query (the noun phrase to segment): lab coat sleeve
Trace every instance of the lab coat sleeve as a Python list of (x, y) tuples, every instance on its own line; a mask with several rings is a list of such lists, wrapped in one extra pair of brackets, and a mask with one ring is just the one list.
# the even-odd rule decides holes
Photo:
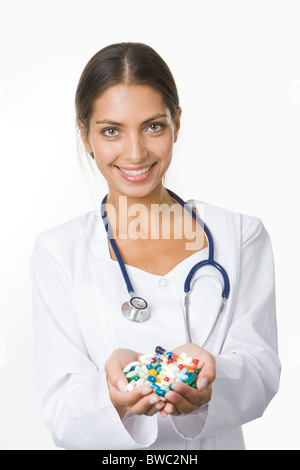
[(206, 437), (246, 423), (257, 418), (261, 417), (267, 406), (278, 390), (281, 367), (278, 356), (277, 343), (277, 329), (275, 307), (275, 289), (273, 255), (270, 240), (268, 234), (260, 220), (256, 218), (246, 218), (242, 234), (242, 241), (240, 261), (240, 273), (232, 320), (220, 354), (214, 355), (216, 362), (216, 378), (212, 386), (213, 390), (211, 401), (197, 412), (191, 414), (171, 418), (176, 431), (183, 437), (192, 439), (196, 437)]
[[(143, 415), (134, 428), (127, 419), (121, 420), (110, 400), (104, 368), (98, 368), (91, 360), (69, 296), (69, 275), (61, 263), (49, 250), (42, 234), (37, 237), (31, 258), (31, 269), (34, 339), (34, 351), (38, 393), (42, 417), (57, 446), (67, 449), (131, 449), (150, 446), (157, 437), (157, 421)], [(129, 422), (130, 432), (126, 428), (126, 422)]]

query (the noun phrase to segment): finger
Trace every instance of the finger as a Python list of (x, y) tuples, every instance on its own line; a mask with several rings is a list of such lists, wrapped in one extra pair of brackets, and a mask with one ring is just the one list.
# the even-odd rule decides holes
[(176, 407), (173, 403), (168, 402), (163, 409), (163, 411), (169, 415), (176, 416), (180, 415), (181, 413)]
[(172, 403), (168, 402), (168, 404), (167, 402), (161, 411), (160, 410), (160, 415), (164, 418), (165, 418), (170, 415), (175, 416), (177, 416), (181, 414), (177, 409)]
[(198, 391), (204, 391), (208, 386), (209, 385), (213, 383), (216, 377), (216, 367), (215, 360), (213, 356), (209, 354), (209, 355), (206, 356), (205, 361), (198, 376), (196, 383), (196, 388), (197, 386)]
[(203, 397), (201, 393), (196, 389), (184, 383), (174, 383), (172, 386), (172, 391), (176, 392), (189, 402), (194, 405), (197, 406), (201, 405), (203, 401)]
[(184, 383), (176, 383), (172, 385), (172, 390), (183, 396), (188, 402), (197, 407), (201, 406), (206, 403), (211, 399), (212, 389), (211, 384), (207, 385), (205, 389), (201, 391), (188, 385)]
[[(198, 409), (203, 405), (210, 401), (212, 392), (212, 387), (210, 384), (205, 391), (201, 392), (188, 386), (184, 384), (177, 384), (181, 386), (177, 388), (177, 391), (173, 391), (167, 392), (165, 396), (169, 402), (173, 404), (178, 412), (182, 414), (187, 414)], [(180, 394), (178, 390), (180, 388), (181, 392)], [(192, 390), (187, 390), (188, 387)], [(184, 390), (184, 386), (186, 387)]]
[[(148, 416), (152, 416), (160, 411), (164, 408), (165, 404), (165, 402), (160, 400), (158, 397), (158, 402), (156, 399), (155, 402), (156, 403), (152, 404), (152, 405), (145, 414)], [(150, 402), (153, 403), (154, 400)]]
[(120, 406), (132, 407), (143, 397), (152, 393), (151, 387), (147, 385), (143, 386), (137, 387), (131, 391), (127, 391), (126, 385), (125, 388), (123, 382), (119, 381), (117, 387), (110, 383), (110, 387), (113, 389), (114, 399)]
[(123, 393), (111, 384), (110, 383), (110, 388), (113, 389), (114, 400), (120, 407), (129, 411), (133, 414), (140, 415), (145, 414), (149, 416), (152, 416), (163, 408), (165, 404), (165, 402), (161, 400), (159, 396), (153, 393), (153, 391), (150, 386), (147, 385), (138, 387), (132, 391)]
[[(168, 405), (170, 404), (174, 406), (174, 411), (172, 409), (171, 414), (176, 410), (177, 413), (183, 414), (187, 414), (199, 408), (199, 405), (192, 404), (192, 403), (187, 400), (184, 396), (174, 391), (170, 391), (165, 394), (168, 401)], [(165, 405), (164, 411), (168, 412), (169, 406)]]
[(151, 393), (149, 396), (143, 397), (138, 401), (131, 407), (128, 408), (129, 411), (134, 414), (139, 415), (146, 414), (144, 415), (151, 416), (158, 412), (165, 404), (165, 403), (161, 401), (160, 397), (154, 393)]

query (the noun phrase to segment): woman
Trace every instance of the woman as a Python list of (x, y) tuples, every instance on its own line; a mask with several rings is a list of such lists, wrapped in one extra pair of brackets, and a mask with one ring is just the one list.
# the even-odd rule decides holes
[[(167, 65), (153, 49), (142, 43), (122, 43), (109, 46), (95, 54), (83, 71), (76, 93), (77, 123), (84, 146), (108, 183), (108, 195), (101, 208), (40, 234), (37, 238), (31, 262), (37, 379), (42, 416), (57, 446), (69, 449), (244, 449), (241, 425), (260, 416), (278, 389), (280, 370), (277, 347), (273, 261), (271, 245), (267, 232), (259, 219), (239, 214), (193, 200), (188, 201), (212, 233), (217, 260), (227, 272), (230, 280), (230, 296), (211, 337), (210, 333), (219, 306), (222, 277), (212, 266), (205, 266), (195, 273), (191, 282), (191, 294), (189, 304), (190, 336), (185, 336), (183, 283), (194, 265), (207, 258), (212, 245), (204, 228), (162, 183), (172, 159), (173, 146), (179, 135), (181, 111), (175, 82)], [(154, 351), (157, 344), (178, 354), (182, 352), (205, 363), (194, 388), (177, 382), (162, 400), (147, 384), (127, 392), (123, 368), (142, 354)], [(146, 299), (151, 307), (151, 317), (145, 321), (129, 321), (119, 308), (129, 297), (113, 244), (112, 236), (124, 264), (135, 294)]]

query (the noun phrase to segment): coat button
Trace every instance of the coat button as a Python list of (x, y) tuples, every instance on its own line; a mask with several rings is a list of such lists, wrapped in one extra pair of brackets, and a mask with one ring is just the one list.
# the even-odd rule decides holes
[(159, 285), (162, 286), (166, 286), (168, 282), (168, 279), (166, 278), (161, 278), (159, 281)]

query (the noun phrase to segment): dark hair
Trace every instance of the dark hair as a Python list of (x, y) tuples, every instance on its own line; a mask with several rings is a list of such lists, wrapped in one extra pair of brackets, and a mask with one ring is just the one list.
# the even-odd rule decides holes
[(87, 135), (89, 131), (89, 122), (93, 112), (93, 105), (96, 99), (106, 90), (111, 86), (122, 83), (129, 84), (142, 84), (150, 86), (160, 92), (165, 104), (170, 111), (173, 119), (179, 106), (179, 100), (176, 85), (172, 74), (168, 66), (156, 51), (146, 44), (134, 42), (123, 42), (110, 45), (102, 49), (93, 56), (85, 67), (81, 75), (77, 88), (75, 101), (76, 109), (76, 122), (78, 118), (83, 122)]

